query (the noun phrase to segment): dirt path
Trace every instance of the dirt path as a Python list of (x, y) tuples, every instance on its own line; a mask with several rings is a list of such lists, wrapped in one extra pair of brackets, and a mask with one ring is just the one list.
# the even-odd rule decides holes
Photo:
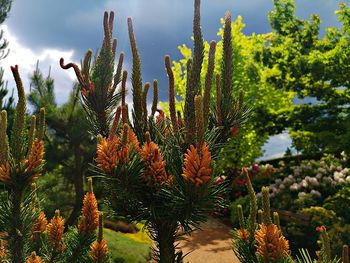
[(202, 229), (194, 232), (185, 240), (181, 241), (179, 246), (185, 254), (191, 252), (190, 254), (186, 256), (184, 262), (195, 263), (239, 263), (239, 262), (232, 250), (231, 247), (232, 242), (230, 228), (218, 220), (214, 218), (210, 218), (206, 223), (202, 225)]

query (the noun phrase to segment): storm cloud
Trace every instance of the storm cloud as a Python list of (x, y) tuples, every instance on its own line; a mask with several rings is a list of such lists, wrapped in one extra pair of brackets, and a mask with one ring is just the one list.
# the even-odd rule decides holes
[[(131, 57), (127, 29), (127, 17), (132, 17), (134, 21), (135, 32), (142, 63), (143, 81), (151, 81), (156, 78), (160, 83), (160, 98), (167, 101), (167, 82), (164, 67), (164, 55), (169, 54), (174, 61), (181, 57), (177, 47), (182, 44), (192, 46), (191, 36), (192, 32), (193, 0), (107, 0), (103, 1), (89, 0), (31, 0), (14, 0), (12, 9), (8, 19), (4, 23), (5, 36), (10, 40), (10, 47), (12, 51), (8, 57), (0, 62), (5, 69), (5, 76), (9, 81), (9, 88), (14, 86), (10, 73), (9, 66), (15, 64), (19, 64), (27, 90), (29, 86), (28, 76), (35, 70), (36, 61), (40, 58), (40, 67), (44, 73), (52, 66), (52, 72), (51, 76), (55, 79), (57, 99), (60, 103), (64, 102), (70, 93), (74, 77), (71, 72), (60, 70), (58, 64), (59, 56), (65, 56), (66, 61), (72, 60), (78, 63), (88, 48), (95, 51), (100, 47), (103, 33), (102, 28), (102, 17), (105, 10), (116, 12), (114, 36), (118, 39), (118, 53), (124, 50), (126, 57), (125, 62), (126, 68), (130, 68)], [(203, 35), (206, 40), (217, 39), (217, 32), (220, 26), (220, 19), (228, 9), (234, 19), (240, 14), (246, 26), (244, 30), (245, 34), (269, 32), (270, 28), (267, 16), (273, 8), (272, 0), (202, 0), (202, 25)], [(334, 11), (338, 9), (339, 0), (296, 0), (297, 15), (306, 19), (313, 13), (319, 14), (323, 22), (321, 29), (331, 26), (339, 26)]]

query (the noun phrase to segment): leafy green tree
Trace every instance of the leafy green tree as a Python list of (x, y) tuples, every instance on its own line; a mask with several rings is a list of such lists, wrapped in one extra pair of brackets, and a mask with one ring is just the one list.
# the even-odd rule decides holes
[(87, 131), (89, 127), (87, 120), (83, 118), (84, 110), (77, 96), (78, 86), (75, 87), (67, 102), (61, 105), (57, 105), (54, 92), (54, 80), (49, 76), (44, 78), (38, 67), (34, 72), (31, 78), (31, 91), (28, 97), (29, 103), (33, 105), (36, 111), (45, 106), (47, 113), (46, 117), (48, 129), (47, 136), (46, 156), (47, 162), (46, 169), (50, 172), (54, 171), (62, 174), (56, 176), (62, 176), (68, 180), (68, 184), (74, 184), (75, 199), (72, 210), (67, 222), (70, 225), (74, 224), (80, 212), (82, 206), (84, 193), (83, 187), (84, 177), (90, 161), (93, 155), (93, 147), (92, 138)]
[(344, 149), (348, 150), (350, 145), (348, 140), (349, 126), (349, 88), (350, 84), (348, 76), (350, 68), (350, 52), (349, 48), (350, 42), (350, 8), (344, 4), (340, 4), (339, 9), (336, 13), (342, 28), (327, 28), (324, 36), (320, 38), (320, 27), (321, 21), (318, 15), (312, 15), (309, 20), (299, 19), (295, 14), (295, 3), (291, 0), (274, 0), (275, 10), (270, 13), (269, 17), (272, 28), (272, 32), (260, 59), (267, 70), (274, 70), (275, 74), (268, 75), (266, 81), (277, 89), (284, 89), (295, 92), (300, 99), (307, 98), (315, 103), (293, 105), (285, 116), (285, 125), (289, 127), (294, 147), (303, 153), (310, 154), (322, 151), (325, 152), (338, 153)]

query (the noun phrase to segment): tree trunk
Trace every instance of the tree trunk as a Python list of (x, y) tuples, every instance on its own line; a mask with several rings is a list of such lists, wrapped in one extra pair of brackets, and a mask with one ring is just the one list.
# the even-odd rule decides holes
[(176, 225), (168, 224), (167, 225), (168, 221), (167, 223), (161, 223), (157, 225), (157, 244), (159, 252), (159, 262), (162, 263), (175, 263), (176, 261), (175, 246), (175, 239)]
[(83, 163), (82, 158), (82, 154), (80, 146), (78, 145), (79, 146), (74, 146), (74, 151), (75, 167), (73, 176), (73, 180), (75, 192), (75, 203), (72, 211), (68, 220), (67, 221), (67, 226), (69, 226), (74, 225), (80, 214), (82, 207), (84, 195), (83, 183), (84, 177)]

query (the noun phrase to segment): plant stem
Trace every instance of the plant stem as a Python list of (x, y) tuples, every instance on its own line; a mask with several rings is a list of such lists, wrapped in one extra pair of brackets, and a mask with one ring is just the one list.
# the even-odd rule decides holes
[(162, 263), (175, 263), (176, 258), (175, 249), (175, 239), (176, 225), (162, 222), (164, 223), (157, 224), (157, 234), (158, 232), (157, 238), (159, 253), (159, 262)]

